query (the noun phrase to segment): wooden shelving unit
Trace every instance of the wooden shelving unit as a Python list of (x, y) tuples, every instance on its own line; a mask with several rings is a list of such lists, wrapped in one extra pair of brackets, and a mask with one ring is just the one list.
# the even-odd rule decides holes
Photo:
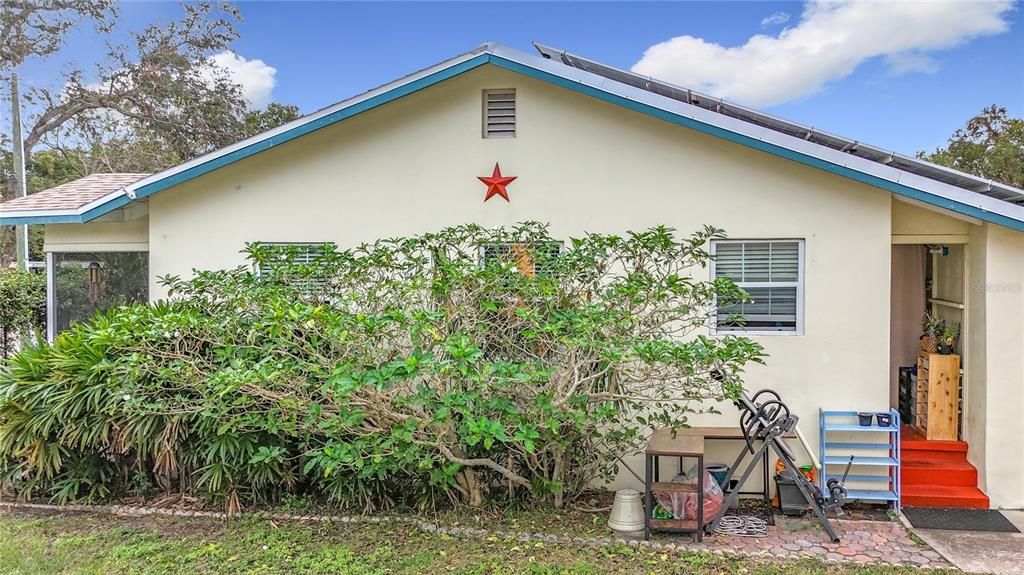
[(958, 424), (960, 356), (938, 354), (921, 351), (918, 355), (918, 364), (915, 419), (913, 426), (929, 440), (939, 440), (954, 441), (958, 440)]

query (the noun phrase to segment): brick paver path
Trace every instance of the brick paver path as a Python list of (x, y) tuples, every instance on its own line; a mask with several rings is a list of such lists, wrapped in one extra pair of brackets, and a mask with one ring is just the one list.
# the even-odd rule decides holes
[[(741, 537), (722, 535), (706, 536), (700, 545), (693, 543), (686, 537), (672, 538), (673, 542), (684, 548), (736, 553), (744, 556), (789, 559), (816, 557), (825, 561), (850, 562), (865, 564), (872, 563), (938, 568), (953, 568), (939, 554), (926, 545), (916, 543), (910, 538), (908, 530), (898, 521), (893, 522), (849, 520), (831, 520), (842, 540), (836, 544), (832, 543), (825, 532), (815, 520), (806, 518), (796, 519), (776, 516), (776, 526), (769, 528), (769, 535), (763, 538)], [(657, 539), (664, 541), (662, 535)]]

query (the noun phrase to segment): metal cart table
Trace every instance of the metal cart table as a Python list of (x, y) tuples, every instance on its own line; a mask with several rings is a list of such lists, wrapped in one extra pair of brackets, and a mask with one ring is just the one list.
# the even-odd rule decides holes
[[(742, 430), (738, 427), (693, 427), (689, 428), (680, 428), (676, 430), (677, 436), (698, 436), (708, 440), (732, 440), (745, 441)], [(737, 486), (740, 495), (757, 495), (761, 497), (767, 506), (771, 506), (769, 493), (770, 471), (768, 450), (764, 452), (762, 463), (762, 483), (761, 490), (755, 491), (742, 491), (743, 485)], [(796, 435), (792, 432), (782, 436), (783, 439), (795, 439)], [(727, 491), (728, 486), (723, 486), (723, 491)]]
[[(705, 525), (703, 517), (704, 459), (704, 438), (700, 436), (679, 434), (680, 430), (662, 429), (656, 431), (649, 439), (645, 452), (645, 539), (649, 539), (651, 530), (694, 533), (695, 541), (701, 542)], [(652, 517), (654, 508), (653, 499), (653, 491), (676, 493), (695, 493), (697, 498), (696, 519), (656, 519)], [(661, 482), (659, 457), (692, 458), (697, 459), (697, 484)]]

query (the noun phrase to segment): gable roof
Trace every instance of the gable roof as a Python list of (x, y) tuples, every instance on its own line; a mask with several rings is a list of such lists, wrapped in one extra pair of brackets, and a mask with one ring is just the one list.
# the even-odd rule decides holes
[[(109, 193), (76, 210), (55, 210), (46, 216), (0, 204), (0, 224), (86, 222), (122, 206), (299, 137), (482, 66), (490, 64), (676, 124), (886, 190), (892, 193), (985, 221), (1024, 231), (1024, 206), (976, 190), (994, 189), (991, 181), (888, 152), (889, 161), (849, 152), (877, 148), (861, 145), (828, 146), (827, 137), (849, 142), (805, 127), (793, 133), (795, 125), (721, 101), (708, 108), (699, 104), (708, 98), (700, 94), (696, 102), (679, 96), (688, 91), (539, 45), (540, 56), (489, 43), (455, 57), (253, 137), (141, 179)], [(1024, 197), (1024, 191), (1006, 186), (998, 187), (1011, 198)], [(951, 175), (940, 180), (939, 172)], [(798, 137), (805, 132), (812, 137)]]

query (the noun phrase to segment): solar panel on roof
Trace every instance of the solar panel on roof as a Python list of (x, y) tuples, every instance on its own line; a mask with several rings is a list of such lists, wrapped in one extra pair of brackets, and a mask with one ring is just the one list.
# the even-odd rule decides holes
[(922, 176), (1017, 205), (1024, 205), (1024, 191), (979, 177), (841, 137), (819, 131), (704, 94), (600, 63), (583, 57), (537, 43), (533, 44), (544, 58), (556, 60), (573, 67), (618, 82), (743, 121), (752, 124), (878, 163), (894, 167), (909, 173)]

